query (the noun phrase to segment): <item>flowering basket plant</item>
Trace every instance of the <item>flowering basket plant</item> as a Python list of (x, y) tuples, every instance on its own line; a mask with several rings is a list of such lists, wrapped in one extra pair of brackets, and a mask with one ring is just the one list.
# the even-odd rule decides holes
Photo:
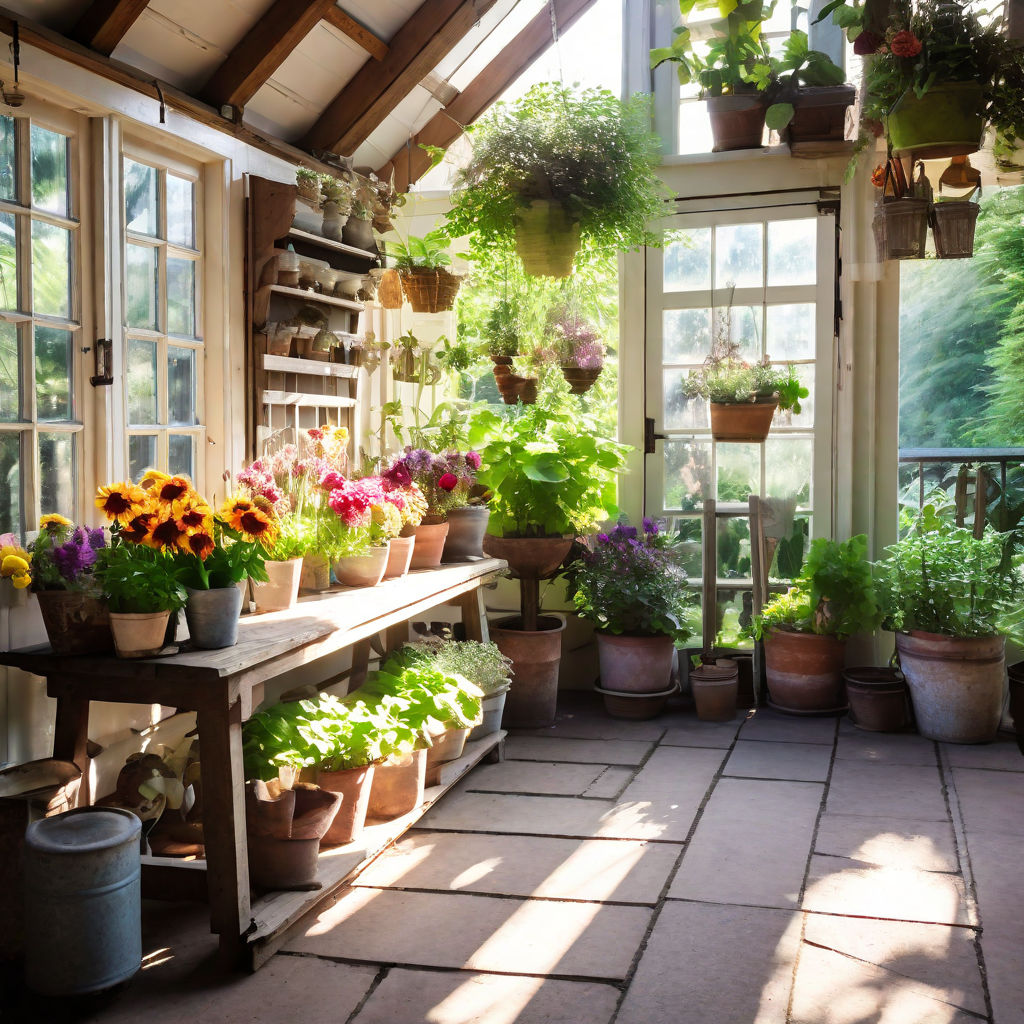
[(383, 475), (386, 486), (398, 489), (414, 484), (420, 489), (427, 504), (426, 516), (444, 519), (451, 510), (467, 505), (470, 501), (470, 494), (477, 481), (477, 475), (481, 465), (481, 456), (473, 450), (464, 453), (452, 450), (442, 454), (434, 454), (422, 448), (417, 449), (407, 446), (403, 455), (396, 459)]
[(21, 545), (19, 538), (11, 533), (0, 534), (0, 580), (9, 580), (14, 590), (20, 591), (25, 589), (32, 583), (31, 568), (32, 554)]
[(677, 646), (683, 646), (692, 635), (691, 621), (696, 595), (687, 585), (687, 575), (679, 563), (672, 535), (663, 534), (652, 520), (645, 518), (640, 530), (623, 522), (618, 523), (611, 532), (598, 534), (576, 562), (567, 571), (570, 592), (579, 615), (595, 624), (599, 631), (618, 635), (639, 636), (669, 635)]
[(5, 556), (0, 572), (6, 576), (9, 568), (21, 569), (19, 563), (27, 560), (31, 564), (16, 577), (13, 572), (11, 578), (15, 586), (27, 586), (24, 571), (30, 571), (32, 591), (70, 590), (75, 591), (98, 591), (94, 573), (98, 552), (107, 546), (107, 540), (103, 528), (90, 529), (76, 526), (71, 520), (59, 514), (41, 516), (39, 534), (29, 546), (26, 558), (14, 551), (8, 556), (17, 559), (9, 564)]
[(600, 335), (596, 328), (578, 316), (567, 315), (558, 319), (552, 326), (553, 343), (557, 360), (562, 367), (572, 367), (580, 369), (599, 369), (603, 367), (605, 351)]

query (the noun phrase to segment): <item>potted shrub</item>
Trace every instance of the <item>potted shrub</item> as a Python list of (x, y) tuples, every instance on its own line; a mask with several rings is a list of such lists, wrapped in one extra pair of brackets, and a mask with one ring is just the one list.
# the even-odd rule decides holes
[(358, 184), (353, 191), (349, 216), (344, 225), (342, 233), (342, 242), (353, 247), (369, 251), (375, 251), (377, 247), (373, 232), (375, 206), (378, 200), (376, 193), (369, 183)]
[(578, 90), (550, 83), (537, 85), (513, 105), (499, 103), (472, 127), (472, 157), (458, 176), (445, 229), (452, 239), (473, 234), (484, 244), (519, 254), (527, 274), (568, 277), (581, 244), (602, 251), (629, 250), (658, 242), (645, 225), (662, 215), (665, 192), (653, 170), (660, 160), (659, 141), (651, 131), (647, 98), (638, 96), (625, 105), (608, 90)]
[(919, 731), (927, 738), (948, 742), (970, 743), (992, 741), (998, 728), (1004, 697), (1004, 634), (1011, 631), (1018, 616), (1022, 584), (1021, 569), (1014, 556), (1012, 536), (987, 529), (981, 538), (974, 537), (971, 531), (942, 522), (928, 505), (907, 537), (886, 549), (884, 558), (876, 564), (879, 599), (886, 616), (885, 624), (896, 632), (897, 655), (909, 688)]
[(755, 638), (764, 642), (767, 681), (772, 705), (780, 710), (800, 713), (841, 711), (845, 706), (842, 677), (846, 638), (856, 633), (873, 631), (881, 620), (869, 563), (866, 559), (867, 537), (859, 534), (842, 543), (819, 537), (812, 542), (803, 569), (787, 593), (772, 597), (752, 623)]
[(422, 237), (409, 236), (407, 243), (388, 241), (385, 245), (387, 254), (392, 260), (401, 282), (402, 289), (414, 313), (436, 313), (451, 310), (461, 283), (461, 277), (450, 272), (451, 258), (447, 250), (451, 243), (450, 239), (442, 230), (435, 230)]
[(660, 713), (675, 687), (672, 682), (675, 647), (683, 646), (691, 634), (689, 619), (694, 597), (673, 547), (673, 538), (660, 532), (656, 523), (645, 518), (640, 531), (622, 521), (609, 533), (598, 534), (568, 571), (569, 591), (578, 614), (595, 625), (600, 668), (600, 691), (609, 714), (631, 718), (650, 718)]

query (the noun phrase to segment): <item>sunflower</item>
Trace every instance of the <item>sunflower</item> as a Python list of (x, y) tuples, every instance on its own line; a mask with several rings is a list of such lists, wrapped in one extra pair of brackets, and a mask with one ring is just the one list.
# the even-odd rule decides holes
[(126, 524), (120, 533), (120, 537), (127, 542), (140, 544), (145, 542), (157, 518), (156, 513), (151, 511), (143, 511)]
[(198, 557), (203, 561), (215, 548), (215, 542), (211, 532), (204, 530), (196, 530), (189, 533), (186, 544), (187, 550)]
[(272, 517), (253, 501), (243, 497), (227, 500), (222, 507), (221, 512), (230, 527), (241, 534), (246, 541), (259, 541), (265, 545), (271, 543), (276, 531)]
[(39, 521), (39, 528), (47, 530), (52, 533), (59, 532), (65, 529), (73, 526), (73, 522), (65, 516), (56, 513), (43, 515)]
[(146, 493), (142, 488), (129, 482), (123, 482), (99, 488), (95, 500), (96, 507), (102, 510), (110, 521), (118, 523), (125, 528), (142, 510), (146, 502)]
[(212, 531), (212, 512), (208, 504), (198, 496), (194, 496), (192, 501), (185, 500), (179, 509), (178, 520), (188, 531), (202, 530), (208, 532)]
[(186, 476), (174, 476), (165, 479), (155, 484), (154, 489), (157, 500), (162, 503), (171, 505), (186, 501), (192, 492), (192, 483)]
[(188, 543), (188, 532), (174, 515), (154, 516), (150, 524), (150, 530), (145, 540), (146, 544), (159, 550), (189, 550)]
[(170, 475), (154, 469), (148, 469), (139, 481), (139, 485), (145, 490), (152, 490), (165, 481), (170, 479)]

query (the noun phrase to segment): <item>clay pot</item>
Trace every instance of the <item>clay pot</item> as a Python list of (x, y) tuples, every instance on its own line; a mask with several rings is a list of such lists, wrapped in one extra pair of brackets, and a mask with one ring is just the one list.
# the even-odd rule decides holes
[(764, 644), (767, 682), (773, 706), (785, 711), (806, 712), (838, 711), (846, 704), (842, 676), (845, 641), (834, 637), (786, 630), (773, 630), (765, 638)]
[(448, 524), (449, 528), (444, 545), (442, 561), (446, 563), (460, 563), (476, 561), (484, 557), (482, 546), (491, 511), (485, 506), (468, 506), (452, 509), (448, 514)]
[(37, 597), (43, 621), (51, 647), (56, 654), (63, 655), (104, 654), (113, 651), (114, 644), (108, 607), (102, 598), (71, 591), (39, 591)]
[(707, 102), (714, 143), (713, 152), (741, 149), (761, 148), (765, 126), (766, 106), (762, 94), (747, 93), (743, 94), (709, 97)]
[(535, 404), (538, 396), (538, 378), (534, 377), (522, 378), (520, 383), (517, 383), (516, 396), (521, 403), (530, 405)]
[(236, 586), (203, 590), (188, 589), (188, 599), (184, 610), (192, 646), (199, 649), (220, 649), (236, 645), (239, 618), (243, 599), (241, 590)]
[(602, 367), (588, 368), (582, 368), (570, 365), (562, 365), (561, 370), (564, 378), (569, 385), (571, 393), (575, 395), (581, 395), (587, 392), (594, 384), (602, 372)]
[(458, 759), (462, 755), (470, 730), (469, 728), (449, 728), (439, 734), (431, 734), (432, 746), (426, 749), (426, 767), (428, 771), (437, 765)]
[(556, 710), (562, 634), (565, 628), (565, 619), (561, 616), (539, 616), (537, 631), (523, 631), (521, 618), (517, 616), (499, 620), (490, 629), (491, 639), (503, 654), (513, 661), (513, 684), (507, 696), (502, 725), (506, 727), (536, 728), (550, 726), (554, 720)]
[(918, 631), (896, 634), (896, 642), (900, 665), (909, 687), (919, 733), (929, 739), (957, 743), (980, 743), (995, 739), (1002, 711), (1004, 671), (1004, 640), (1002, 636), (974, 638), (958, 638)]
[(303, 557), (300, 575), (300, 590), (325, 591), (330, 587), (330, 566), (326, 557), (318, 554), (308, 554)]
[(322, 840), (325, 845), (340, 845), (354, 841), (362, 831), (366, 819), (375, 768), (374, 764), (334, 772), (318, 771), (318, 785), (327, 792), (341, 794), (341, 807)]
[(415, 528), (415, 543), (410, 562), (410, 569), (434, 569), (440, 566), (449, 527), (448, 521), (436, 523), (422, 523)]
[(602, 695), (606, 713), (612, 717), (630, 720), (648, 720), (656, 717), (663, 712), (671, 695), (676, 692), (678, 686), (674, 684), (665, 690), (653, 693), (637, 693), (606, 690), (596, 685), (594, 690)]
[(334, 574), (340, 584), (352, 587), (372, 587), (378, 585), (384, 577), (390, 554), (390, 541), (383, 546), (371, 548), (366, 554), (349, 556), (341, 559), (334, 565)]
[(768, 435), (778, 403), (777, 398), (765, 401), (734, 403), (710, 402), (711, 431), (713, 439), (719, 441), (758, 443), (765, 440)]
[(401, 816), (415, 809), (423, 802), (428, 751), (424, 748), (412, 752), (396, 763), (385, 762), (375, 766), (367, 814), (369, 818), (386, 820)]
[(392, 538), (390, 542), (389, 555), (383, 578), (388, 579), (398, 578), (408, 573), (417, 538), (413, 535), (408, 537)]
[(690, 670), (689, 676), (693, 693), (698, 719), (711, 722), (732, 721), (736, 716), (739, 676), (739, 668), (736, 662), (730, 659), (718, 658), (714, 664), (705, 664)]
[(116, 654), (121, 658), (139, 658), (153, 656), (163, 648), (170, 614), (167, 610), (154, 613), (110, 613), (110, 622)]
[(854, 725), (867, 731), (896, 732), (903, 730), (908, 725), (908, 689), (902, 673), (895, 669), (870, 667), (846, 668), (843, 673), (849, 703), (850, 715)]
[(502, 559), (508, 562), (511, 574), (516, 577), (530, 579), (546, 579), (555, 574), (571, 549), (573, 538), (569, 537), (498, 537), (488, 533), (483, 538), (482, 550), (490, 557)]
[(598, 632), (596, 636), (600, 667), (600, 680), (603, 691), (616, 692), (649, 693), (663, 692), (670, 685), (674, 656), (673, 640), (668, 635), (650, 636), (638, 636), (618, 635)]
[(296, 603), (300, 582), (303, 559), (299, 557), (283, 561), (266, 561), (265, 566), (268, 577), (266, 582), (254, 581), (255, 604), (257, 613), (263, 613), (283, 610), (293, 607)]

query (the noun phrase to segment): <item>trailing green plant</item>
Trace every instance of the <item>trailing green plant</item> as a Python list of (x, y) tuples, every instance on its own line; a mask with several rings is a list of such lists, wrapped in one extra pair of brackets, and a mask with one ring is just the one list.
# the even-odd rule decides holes
[(483, 335), (488, 355), (498, 357), (513, 357), (518, 354), (522, 329), (521, 315), (516, 303), (504, 298), (494, 305), (488, 316), (483, 329)]
[(512, 662), (501, 653), (496, 644), (473, 641), (446, 640), (441, 638), (429, 638), (415, 644), (407, 645), (402, 654), (410, 659), (410, 663), (435, 668), (444, 673), (463, 677), (478, 686), (484, 695), (488, 696), (503, 689), (512, 679)]
[(111, 611), (117, 613), (155, 613), (165, 611), (175, 612), (185, 605), (187, 595), (177, 577), (178, 571), (173, 555), (142, 545), (121, 543), (97, 551), (94, 574), (102, 588)]
[(395, 270), (427, 269), (434, 269), (450, 267), (452, 260), (447, 250), (452, 241), (443, 230), (434, 230), (422, 237), (409, 235), (406, 244), (399, 241), (385, 241), (386, 255), (392, 260)]

